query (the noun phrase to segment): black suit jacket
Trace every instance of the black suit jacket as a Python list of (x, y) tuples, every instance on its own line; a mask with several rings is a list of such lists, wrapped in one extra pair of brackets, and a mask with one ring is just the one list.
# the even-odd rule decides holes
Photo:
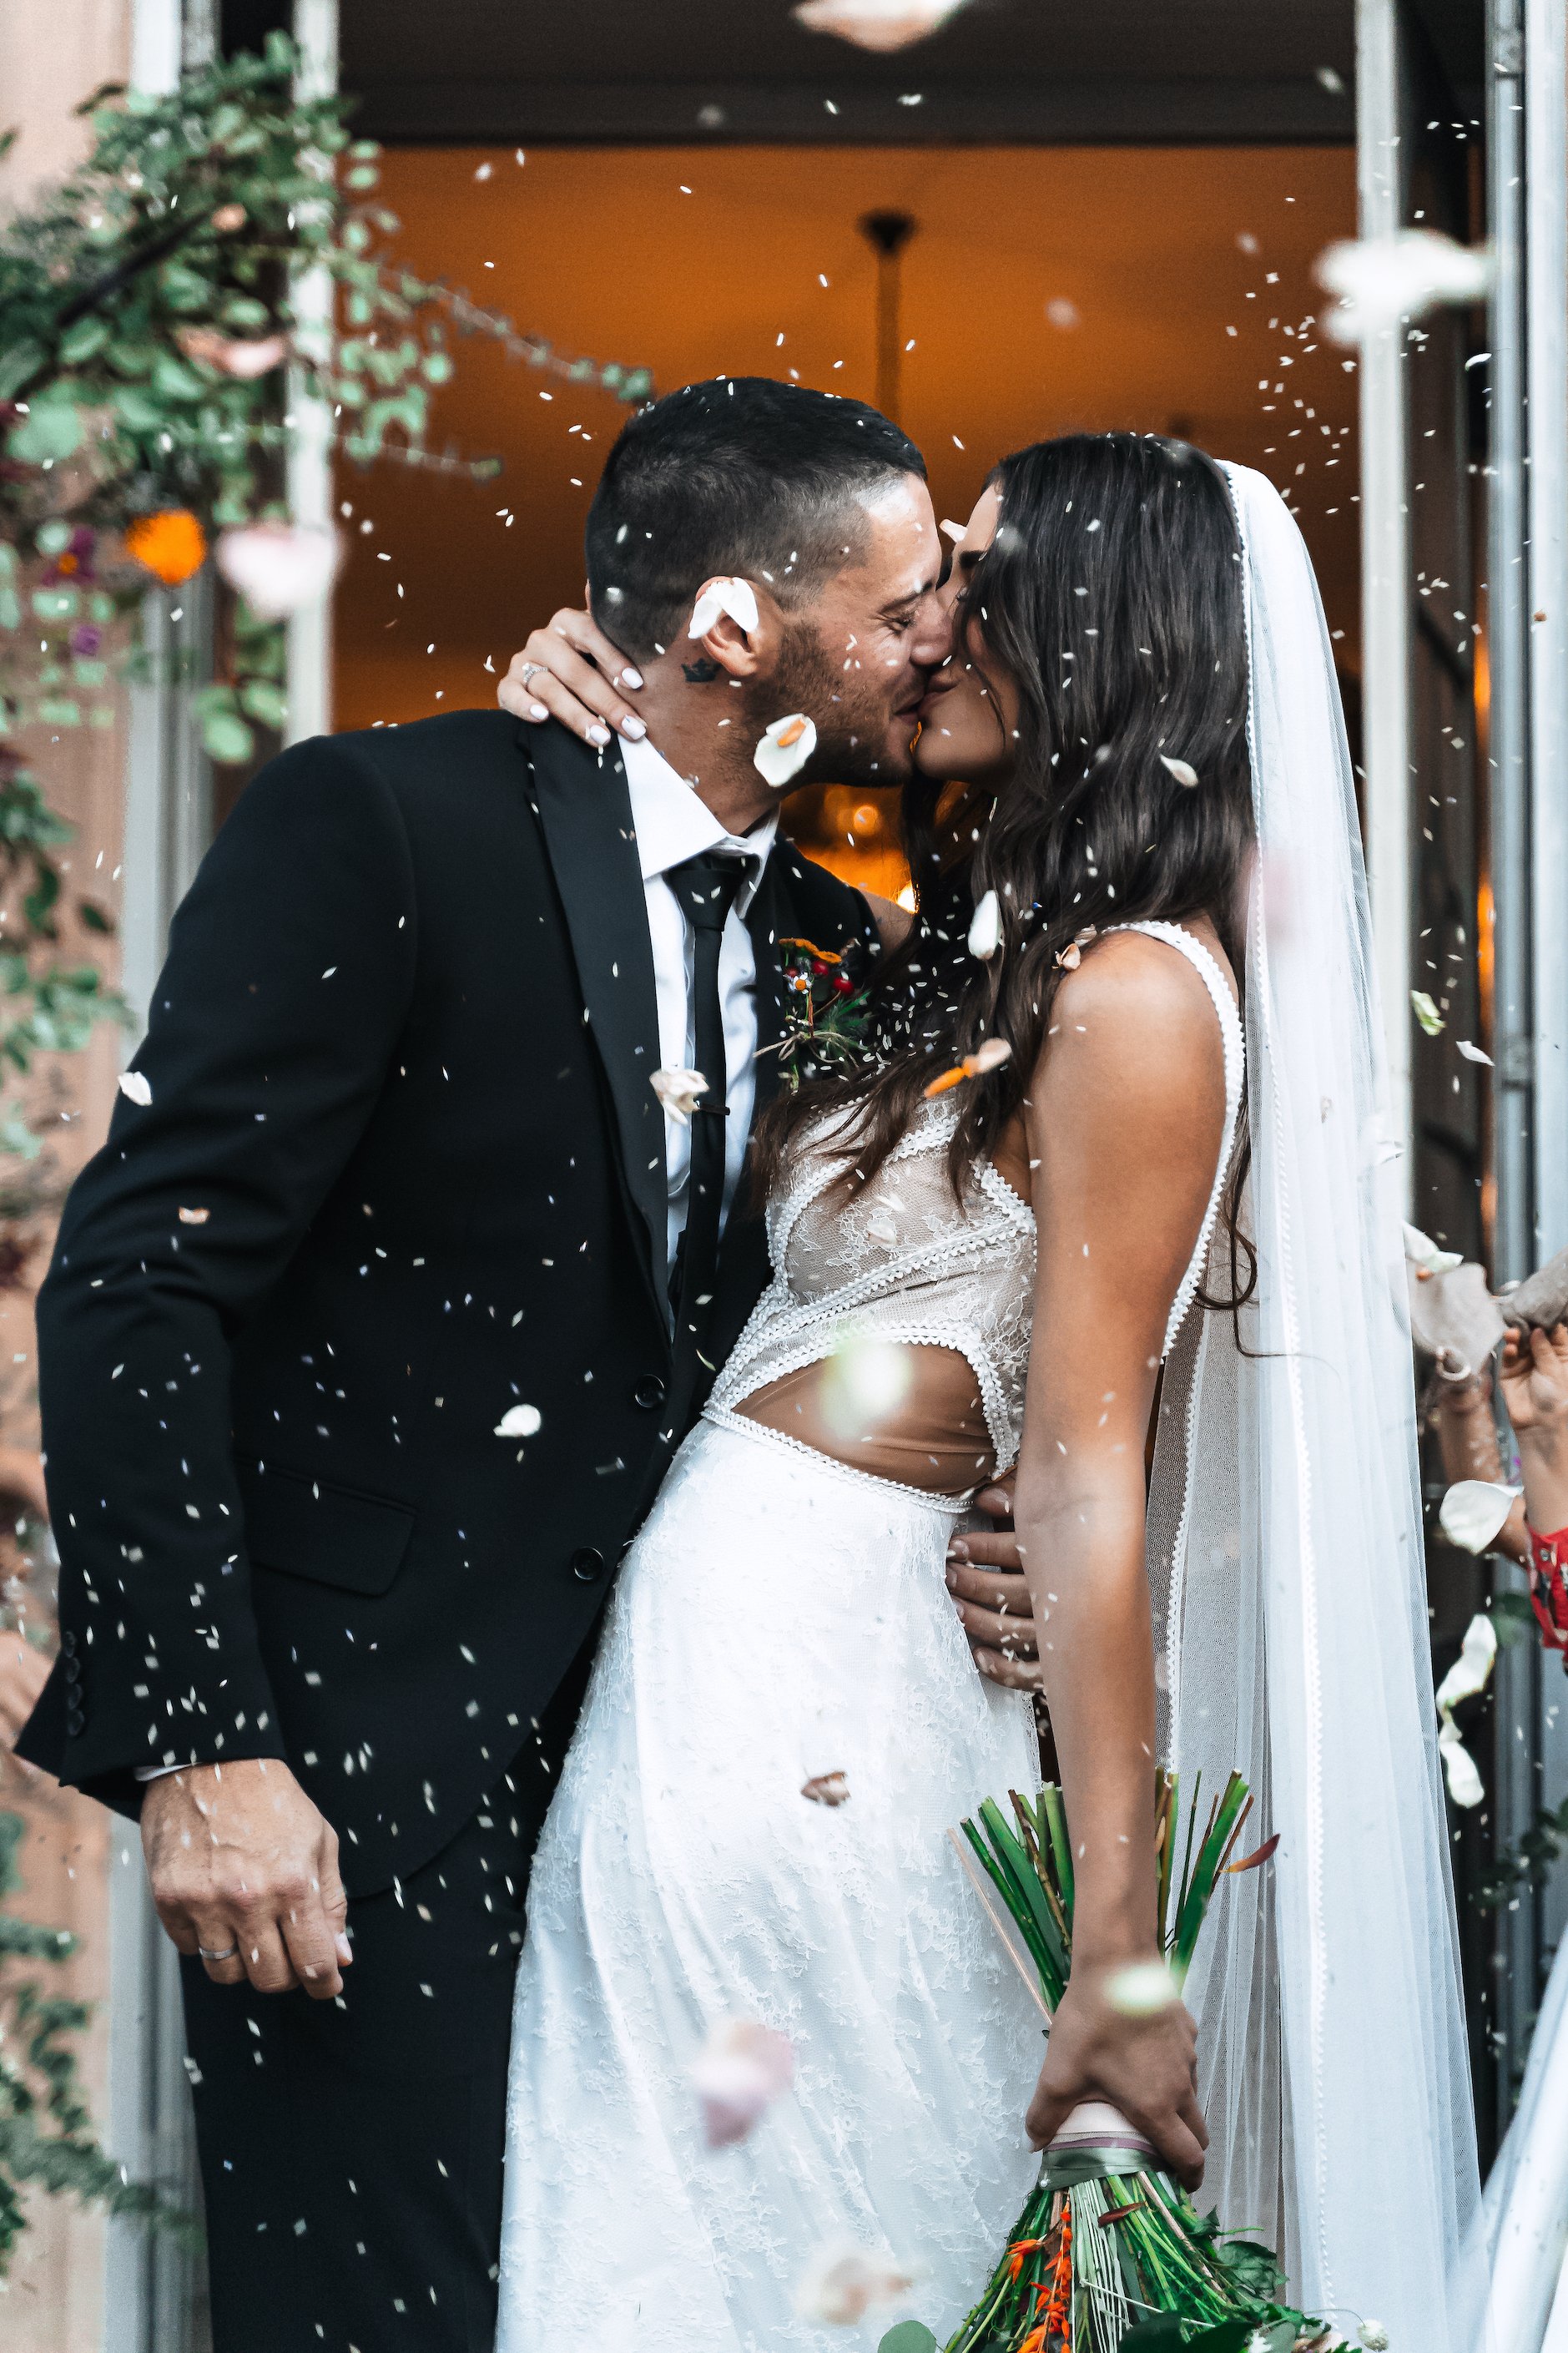
[[(615, 1567), (709, 1378), (668, 1331), (664, 1118), (648, 1082), (659, 1058), (651, 948), (624, 769), (567, 734), (476, 712), (295, 747), (247, 788), (178, 913), (137, 1067), (152, 1102), (119, 1101), (109, 1140), (73, 1187), (38, 1310), (43, 1428), (61, 1577), (62, 1654), (21, 1744), (24, 1755), (115, 1803), (135, 1804), (135, 1766), (280, 1756), (339, 1830), (350, 1892), (370, 1893), (438, 1852), (510, 1763), (593, 1625)], [(774, 849), (752, 907), (762, 1043), (780, 1030), (777, 934), (870, 939), (864, 901), (784, 846)], [(727, 1236), (715, 1337), (721, 1361), (766, 1277), (761, 1223), (738, 1218)], [(538, 1410), (537, 1435), (497, 1435), (515, 1406)]]

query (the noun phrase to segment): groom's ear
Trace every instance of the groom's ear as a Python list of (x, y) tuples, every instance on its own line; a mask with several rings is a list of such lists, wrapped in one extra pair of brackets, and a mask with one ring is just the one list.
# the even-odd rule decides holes
[(700, 653), (731, 681), (747, 681), (768, 676), (776, 665), (783, 631), (779, 607), (764, 585), (717, 575), (702, 584), (694, 601), (693, 616), (700, 616), (706, 600), (712, 617), (700, 638), (687, 637), (686, 645), (693, 649), (682, 657), (689, 663)]

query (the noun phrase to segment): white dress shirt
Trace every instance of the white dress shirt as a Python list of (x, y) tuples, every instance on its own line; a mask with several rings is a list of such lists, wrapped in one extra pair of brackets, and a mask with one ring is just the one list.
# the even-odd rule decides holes
[[(696, 1053), (692, 987), (694, 938), (689, 920), (665, 878), (671, 868), (707, 850), (722, 850), (745, 863), (748, 872), (729, 913), (720, 946), (719, 982), (726, 1046), (726, 1159), (721, 1219), (727, 1216), (740, 1180), (754, 1103), (754, 1060), (757, 1040), (755, 956), (745, 921), (776, 833), (777, 817), (773, 815), (742, 838), (730, 834), (692, 789), (647, 739), (621, 744), (644, 884), (655, 974), (661, 1067), (690, 1070)], [(665, 1113), (668, 1197), (667, 1246), (671, 1268), (688, 1213), (690, 1126)]]

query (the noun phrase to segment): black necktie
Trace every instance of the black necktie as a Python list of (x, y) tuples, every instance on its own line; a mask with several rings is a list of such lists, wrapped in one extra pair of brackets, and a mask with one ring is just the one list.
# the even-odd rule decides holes
[(679, 1340), (693, 1338), (700, 1348), (717, 1275), (726, 1155), (727, 1059), (719, 975), (721, 943), (731, 907), (747, 875), (747, 865), (735, 857), (710, 850), (668, 871), (666, 879), (694, 930), (692, 998), (696, 1068), (709, 1082), (708, 1090), (692, 1110), (687, 1219), (670, 1282)]

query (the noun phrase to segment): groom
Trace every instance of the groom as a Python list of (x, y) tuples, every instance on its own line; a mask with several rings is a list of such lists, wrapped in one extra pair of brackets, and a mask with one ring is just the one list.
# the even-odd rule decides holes
[[(248, 787), (176, 917), (148, 1029), (104, 1146), (74, 1187), (39, 1308), (43, 1423), (61, 1570), (61, 1655), (21, 1744), (25, 1756), (140, 1817), (154, 1904), (181, 1955), (211, 2261), (216, 2353), (489, 2353), (493, 2327), (510, 2000), (531, 1853), (578, 1705), (599, 1614), (624, 1549), (766, 1275), (762, 1229), (735, 1206), (748, 1127), (777, 1080), (782, 937), (870, 946), (866, 902), (774, 839), (776, 800), (751, 762), (763, 726), (793, 711), (816, 717), (816, 776), (900, 775), (926, 667), (942, 657), (938, 544), (920, 455), (892, 424), (859, 404), (761, 381), (720, 381), (678, 392), (632, 420), (611, 454), (588, 526), (594, 597), (626, 649), (680, 675), (649, 741), (605, 752), (489, 712), (296, 746)], [(698, 593), (728, 575), (753, 583), (758, 613), (686, 637)], [(689, 1125), (663, 1112), (655, 1073), (691, 1066), (711, 1082)], [(749, 1673), (742, 1576), (737, 1577), (734, 1672)]]

